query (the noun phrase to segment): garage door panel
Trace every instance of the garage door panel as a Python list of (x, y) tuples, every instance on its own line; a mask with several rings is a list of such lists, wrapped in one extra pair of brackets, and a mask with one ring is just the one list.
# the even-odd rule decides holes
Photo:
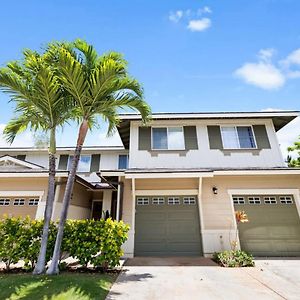
[[(235, 197), (244, 199), (244, 203), (240, 204), (234, 203), (235, 210), (243, 210), (248, 216), (249, 222), (245, 223), (239, 224), (239, 236), (242, 249), (247, 251), (257, 256), (300, 256), (300, 221), (298, 211), (292, 195), (287, 196), (291, 201), (293, 203), (281, 203), (281, 195), (273, 196), (260, 195), (248, 196), (240, 195), (238, 196), (233, 196), (233, 202)], [(254, 198), (260, 199), (261, 203), (259, 204), (249, 204), (249, 198), (253, 199)], [(264, 201), (269, 197), (276, 199), (276, 203), (271, 204)]]
[(156, 204), (153, 204), (153, 197), (149, 197), (148, 205), (136, 205), (136, 218), (135, 241), (135, 255), (140, 256), (183, 256), (202, 255), (198, 206), (195, 203), (190, 205), (183, 204), (183, 198), (181, 195), (180, 199), (176, 199), (176, 203), (170, 204), (168, 202), (168, 197), (165, 197), (164, 204), (157, 205), (157, 196), (156, 199)]

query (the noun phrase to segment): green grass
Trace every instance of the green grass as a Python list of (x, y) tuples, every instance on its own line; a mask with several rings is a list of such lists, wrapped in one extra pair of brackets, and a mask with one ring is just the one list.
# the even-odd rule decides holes
[(72, 273), (62, 273), (57, 276), (35, 276), (28, 274), (0, 274), (0, 299), (2, 300), (6, 299), (15, 300), (19, 299), (26, 300), (86, 300), (95, 299), (100, 300), (105, 298), (112, 284), (116, 278), (116, 274), (111, 275), (95, 274), (84, 273), (80, 274)]

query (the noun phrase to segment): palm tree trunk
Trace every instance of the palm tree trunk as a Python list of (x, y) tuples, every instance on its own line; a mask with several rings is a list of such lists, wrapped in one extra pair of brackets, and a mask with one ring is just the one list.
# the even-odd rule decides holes
[(63, 200), (61, 213), (56, 240), (51, 263), (47, 271), (47, 275), (55, 275), (59, 273), (59, 269), (58, 267), (60, 255), (61, 246), (63, 238), (63, 234), (65, 223), (67, 218), (68, 210), (72, 194), (78, 165), (82, 148), (88, 129), (88, 124), (87, 120), (83, 120), (80, 126), (77, 142), (71, 167), (67, 182)]
[(55, 156), (56, 150), (56, 145), (55, 128), (52, 128), (50, 134), (49, 160), (49, 170), (48, 187), (48, 191), (45, 210), (44, 215), (44, 222), (40, 250), (37, 262), (33, 272), (33, 274), (38, 275), (43, 274), (45, 270), (47, 245), (49, 233), (49, 228), (53, 210), (54, 199), (55, 195), (55, 184), (56, 164), (56, 160)]

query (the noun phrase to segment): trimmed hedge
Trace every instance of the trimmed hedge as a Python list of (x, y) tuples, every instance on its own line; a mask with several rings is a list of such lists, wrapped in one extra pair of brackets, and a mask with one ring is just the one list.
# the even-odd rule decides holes
[(240, 250), (229, 250), (231, 251), (226, 251), (215, 253), (214, 252), (213, 260), (223, 267), (251, 267), (255, 266), (255, 263), (253, 259), (253, 256), (244, 251)]
[[(65, 227), (61, 252), (78, 260), (80, 264), (86, 267), (89, 263), (96, 267), (114, 267), (119, 264), (119, 260), (123, 253), (121, 249), (122, 244), (127, 240), (127, 233), (130, 227), (121, 221), (114, 221), (110, 218), (106, 220), (67, 220)], [(0, 221), (0, 261), (4, 262), (7, 270), (12, 265), (23, 259), (26, 268), (34, 268), (36, 262), (38, 257), (43, 224), (43, 220), (32, 220), (29, 218), (6, 218)], [(53, 251), (57, 229), (57, 223), (52, 222), (50, 225), (49, 240), (47, 250), (47, 260), (48, 262)]]

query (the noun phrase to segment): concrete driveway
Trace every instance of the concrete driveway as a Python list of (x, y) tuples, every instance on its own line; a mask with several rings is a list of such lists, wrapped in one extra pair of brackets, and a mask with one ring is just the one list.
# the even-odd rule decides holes
[(127, 260), (122, 271), (107, 297), (108, 300), (116, 299), (120, 300), (124, 299), (129, 300), (163, 299), (165, 300), (186, 299), (190, 300), (195, 299), (249, 299), (253, 300), (268, 299), (300, 299), (300, 259), (276, 259), (256, 260), (256, 268), (222, 268), (214, 264), (211, 260), (204, 258), (136, 258)]

